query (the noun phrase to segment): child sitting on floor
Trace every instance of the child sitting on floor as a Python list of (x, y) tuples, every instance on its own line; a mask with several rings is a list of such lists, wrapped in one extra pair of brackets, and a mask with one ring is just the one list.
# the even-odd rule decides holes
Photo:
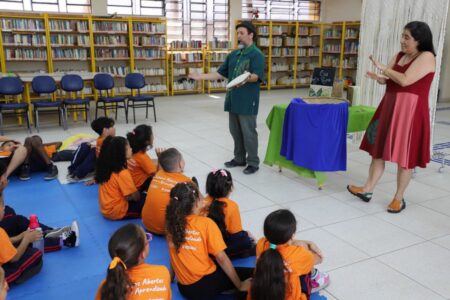
[[(91, 127), (99, 136), (96, 141), (96, 145), (94, 149), (90, 143), (82, 143), (76, 151), (73, 159), (71, 164), (68, 168), (69, 173), (68, 176), (68, 180), (71, 182), (76, 182), (84, 178), (95, 170), (95, 162), (99, 155), (104, 140), (109, 136), (115, 136), (114, 120), (106, 117), (100, 117), (91, 123)], [(92, 180), (87, 183), (89, 185), (96, 183)]]
[(112, 236), (109, 241), (108, 248), (111, 259), (112, 259), (107, 270), (107, 277), (101, 284), (98, 290), (95, 300), (124, 299), (130, 300), (147, 299), (171, 299), (170, 277), (168, 269), (164, 266), (146, 264), (145, 260), (149, 254), (149, 244), (152, 238), (151, 233), (145, 233), (141, 227), (135, 224), (127, 224), (118, 229)]
[(248, 232), (243, 230), (242, 226), (240, 213), (238, 204), (229, 198), (230, 195), (233, 190), (233, 182), (231, 174), (228, 170), (221, 169), (210, 172), (207, 177), (206, 186), (207, 197), (205, 198), (206, 206), (206, 215), (214, 221), (218, 226), (221, 232), (227, 247), (225, 251), (230, 258), (239, 257), (243, 257), (254, 256), (256, 251), (254, 238)]
[(127, 159), (131, 158), (132, 153), (128, 141), (123, 137), (116, 137), (108, 136), (104, 141), (97, 161), (95, 173), (95, 180), (99, 185), (99, 204), (102, 215), (106, 218), (114, 220), (140, 218), (145, 198), (142, 198), (134, 183), (131, 175), (127, 167)]
[(151, 232), (157, 234), (165, 234), (165, 212), (170, 199), (170, 191), (178, 182), (190, 182), (191, 178), (187, 177), (183, 173), (185, 162), (180, 152), (174, 148), (169, 148), (161, 153), (159, 156), (159, 164), (162, 169), (157, 172), (153, 178), (147, 193), (146, 199), (142, 213), (142, 220), (146, 229)]
[(166, 213), (166, 228), (171, 266), (175, 273), (180, 293), (187, 299), (213, 299), (218, 294), (235, 288), (239, 290), (237, 297), (245, 299), (245, 294), (248, 289), (249, 281), (253, 273), (253, 268), (234, 267), (225, 252), (226, 246), (218, 227), (212, 220), (201, 215), (204, 206), (204, 202), (200, 195), (197, 185), (190, 183), (179, 183), (173, 187), (170, 193), (170, 201)]
[(6, 280), (4, 271), (2, 267), (0, 267), (0, 300), (5, 300), (8, 292), (9, 288), (8, 284)]
[[(158, 162), (151, 159), (146, 150), (153, 148), (154, 135), (153, 137), (152, 127), (147, 125), (138, 125), (133, 131), (128, 133), (127, 136), (133, 155), (128, 161), (128, 168), (133, 178), (135, 184), (139, 191), (143, 192), (147, 192), (151, 181), (157, 170)], [(160, 148), (156, 148), (156, 155), (159, 156), (162, 151)]]
[(296, 240), (294, 238), (297, 229), (295, 216), (288, 210), (284, 209), (280, 209), (269, 214), (264, 221), (264, 233), (265, 237), (260, 239), (257, 244), (256, 254), (257, 258), (256, 270), (252, 281), (251, 290), (247, 299), (274, 299), (305, 300), (310, 298), (310, 294), (316, 292), (325, 287), (329, 284), (329, 275), (319, 271), (313, 267), (322, 262), (322, 254), (320, 250), (313, 242)]

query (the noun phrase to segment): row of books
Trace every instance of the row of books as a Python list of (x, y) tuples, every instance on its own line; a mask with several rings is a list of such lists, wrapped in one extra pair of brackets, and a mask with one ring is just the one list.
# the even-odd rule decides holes
[(339, 52), (341, 51), (341, 47), (340, 44), (325, 44), (323, 47), (323, 52)]
[(297, 71), (313, 70), (313, 69), (318, 67), (319, 65), (318, 63), (310, 62), (302, 62), (297, 65)]
[(151, 49), (134, 49), (134, 52), (135, 58), (165, 58), (166, 56), (166, 51), (158, 48), (154, 49), (153, 48)]
[(345, 58), (343, 61), (343, 68), (349, 68), (356, 69), (357, 67), (357, 58), (355, 57), (348, 57), (350, 58)]
[(182, 79), (173, 83), (173, 90), (195, 90), (199, 88), (199, 86), (197, 82), (193, 80), (186, 79)]
[(334, 67), (338, 68), (340, 63), (339, 57), (327, 55), (325, 55), (322, 59), (322, 66), (325, 67)]
[(341, 38), (341, 34), (342, 34), (341, 30), (337, 28), (329, 28), (324, 30), (323, 34), (325, 38)]
[(228, 82), (226, 79), (224, 80), (219, 80), (213, 81), (209, 81), (209, 84), (211, 88), (226, 88), (226, 86)]
[(208, 42), (209, 49), (228, 49), (232, 47), (231, 41), (220, 41), (215, 38), (214, 41), (212, 41)]
[(100, 49), (95, 49), (95, 57), (98, 58), (121, 58), (125, 59), (129, 58), (129, 50), (127, 49), (115, 49), (104, 48)]
[(298, 84), (302, 84), (302, 85), (306, 84), (310, 84), (311, 80), (309, 76), (297, 77), (296, 80), (293, 79), (295, 78), (291, 75), (287, 76), (283, 76), (278, 78), (278, 79), (271, 81), (271, 84), (272, 86), (276, 84), (281, 85), (293, 85), (294, 83), (295, 82)]
[(128, 24), (124, 22), (112, 22), (98, 21), (94, 21), (93, 23), (93, 27), (94, 31), (110, 31), (127, 32), (128, 28)]
[(359, 38), (359, 29), (353, 28), (347, 28), (345, 32), (345, 38), (350, 38), (355, 39)]
[(50, 39), (52, 46), (58, 45), (75, 46), (89, 46), (90, 42), (89, 36), (87, 35), (72, 35), (58, 34), (56, 35), (52, 35), (51, 34)]
[(258, 37), (257, 40), (257, 45), (260, 46), (264, 47), (268, 47), (270, 46), (270, 42), (269, 38)]
[(97, 70), (98, 72), (107, 73), (115, 75), (124, 76), (130, 72), (130, 68), (129, 67), (121, 66), (97, 66)]
[(174, 62), (178, 63), (197, 62), (201, 62), (203, 59), (203, 55), (200, 51), (199, 53), (173, 53), (172, 56)]
[(312, 46), (313, 44), (313, 38), (311, 37), (302, 37), (298, 39), (298, 46)]
[(283, 40), (283, 45), (286, 46), (295, 46), (295, 37), (284, 37)]
[(22, 59), (31, 60), (46, 60), (47, 58), (47, 51), (44, 49), (24, 49), (18, 48), (16, 49), (5, 49), (5, 58), (8, 60)]
[(161, 68), (143, 68), (141, 69), (136, 69), (136, 72), (140, 73), (146, 76), (164, 76), (166, 73), (165, 69)]
[(89, 57), (89, 53), (88, 49), (52, 49), (52, 57), (56, 59), (62, 59), (60, 58), (69, 59), (79, 59), (81, 60), (86, 59)]
[(281, 72), (288, 71), (292, 70), (293, 66), (287, 64), (281, 63), (272, 63), (271, 70), (273, 72)]
[(283, 39), (280, 37), (276, 37), (272, 38), (272, 46), (275, 47), (281, 47), (282, 45)]
[(13, 18), (15, 19), (2, 19), (2, 29), (5, 30), (33, 30), (44, 31), (45, 29), (45, 25), (43, 20), (35, 19), (19, 19)]
[(122, 35), (95, 35), (94, 38), (94, 44), (97, 45), (127, 45), (128, 41), (128, 39), (126, 36)]
[(6, 44), (10, 44), (28, 46), (39, 46), (46, 45), (46, 37), (47, 36), (38, 34), (39, 35), (33, 35), (9, 34), (5, 34), (3, 37), (3, 43)]
[(352, 42), (346, 41), (344, 47), (345, 50), (344, 53), (357, 53), (359, 49), (359, 43), (357, 42)]
[(257, 29), (257, 34), (260, 35), (269, 35), (270, 31), (269, 26), (258, 26)]
[[(154, 83), (152, 84), (148, 84), (141, 89), (141, 93), (144, 92), (163, 92), (167, 91), (167, 86), (166, 84), (158, 83)], [(114, 88), (116, 93), (129, 94), (131, 90), (124, 86), (118, 86)]]
[(201, 49), (202, 47), (202, 41), (198, 40), (194, 40), (190, 41), (172, 41), (170, 45), (172, 49)]
[(49, 26), (50, 30), (67, 31), (87, 31), (89, 30), (88, 23), (87, 21), (82, 21), (62, 20), (50, 20), (49, 22)]
[(187, 75), (187, 73), (186, 68), (174, 68), (173, 71), (173, 75), (176, 76), (182, 76)]
[(141, 32), (154, 33), (165, 33), (166, 28), (164, 23), (135, 23), (137, 22), (133, 23), (133, 31)]
[(166, 46), (166, 37), (162, 36), (134, 36), (133, 40), (134, 44), (134, 45), (143, 46)]
[(215, 62), (221, 62), (225, 61), (225, 59), (228, 54), (229, 53), (219, 52), (210, 52), (209, 57), (210, 57), (210, 61)]

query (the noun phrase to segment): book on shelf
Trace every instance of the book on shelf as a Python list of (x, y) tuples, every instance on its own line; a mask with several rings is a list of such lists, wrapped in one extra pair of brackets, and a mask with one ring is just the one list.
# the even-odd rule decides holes
[(345, 49), (344, 53), (352, 53), (357, 54), (359, 50), (359, 42), (351, 41), (345, 41), (344, 49)]
[(295, 38), (293, 37), (283, 37), (283, 45), (286, 46), (295, 46)]
[(150, 48), (152, 49), (134, 49), (134, 52), (135, 58), (165, 58), (165, 51), (160, 49), (156, 49)]
[(312, 37), (300, 37), (298, 40), (298, 46), (302, 47), (307, 46), (312, 46), (313, 44)]
[(309, 35), (309, 27), (307, 26), (299, 26), (298, 33), (298, 35), (300, 35), (304, 36)]
[(124, 22), (103, 21), (94, 21), (93, 24), (93, 29), (94, 31), (107, 32), (121, 32), (126, 33), (128, 29), (128, 24)]
[(200, 52), (188, 53), (189, 52), (185, 52), (181, 53), (174, 53), (172, 54), (173, 60), (175, 63), (179, 63), (202, 62), (203, 56), (204, 55)]
[(104, 48), (100, 49), (95, 49), (95, 55), (96, 59), (106, 59), (110, 58), (119, 59), (128, 59), (129, 57), (129, 53), (128, 49), (117, 49)]
[(98, 66), (97, 69), (98, 72), (103, 73), (108, 73), (113, 75), (124, 76), (130, 72), (130, 71), (129, 67), (121, 66)]
[(182, 76), (187, 75), (186, 70), (185, 68), (174, 68), (173, 71), (173, 75), (176, 76)]
[(181, 79), (179, 80), (174, 82), (173, 84), (173, 88), (175, 91), (186, 90), (197, 90), (200, 86), (196, 81), (189, 79)]
[(295, 56), (295, 48), (282, 48), (282, 56), (286, 57), (290, 57)]
[(257, 45), (263, 47), (268, 47), (270, 46), (270, 42), (269, 38), (262, 37), (258, 37), (257, 40)]
[(137, 69), (134, 71), (142, 74), (146, 76), (164, 76), (166, 73), (165, 69), (161, 68), (144, 68), (140, 69)]
[(50, 38), (51, 46), (73, 46), (88, 47), (90, 43), (90, 40), (88, 35), (78, 35), (56, 34), (51, 34)]
[(227, 49), (231, 48), (231, 41), (220, 41), (216, 38), (213, 39), (215, 40), (208, 42), (209, 49), (213, 50), (216, 49)]
[(313, 26), (311, 27), (310, 28), (310, 33), (308, 33), (312, 36), (316, 36), (320, 35), (320, 27), (318, 26)]
[(219, 80), (209, 81), (209, 87), (215, 89), (225, 89), (228, 82), (225, 78), (224, 80)]
[(62, 20), (50, 20), (49, 23), (49, 27), (50, 31), (74, 31), (85, 32), (89, 30), (87, 21)]
[(211, 52), (209, 58), (210, 56), (210, 62), (224, 62), (228, 54), (229, 53), (219, 52)]
[(340, 29), (336, 28), (328, 28), (324, 30), (324, 37), (327, 38), (334, 38), (338, 39), (341, 38), (342, 31)]
[(345, 32), (345, 38), (348, 39), (358, 39), (359, 37), (359, 28), (347, 28)]
[(159, 46), (164, 47), (166, 44), (166, 37), (164, 36), (134, 36), (133, 39), (133, 44), (136, 46)]
[(26, 60), (46, 60), (47, 58), (47, 51), (43, 49), (26, 49), (17, 48), (13, 49), (5, 49), (5, 58), (8, 60), (17, 60), (21, 59)]
[(273, 37), (272, 40), (272, 47), (281, 47), (282, 45), (282, 41), (283, 41), (282, 37)]
[(202, 41), (200, 40), (193, 40), (191, 41), (172, 41), (170, 45), (171, 45), (171, 49), (201, 49), (202, 47)]
[(290, 69), (290, 65), (283, 63), (272, 63), (271, 70), (273, 72), (280, 72), (289, 71)]
[(341, 48), (340, 44), (325, 44), (323, 47), (323, 52), (327, 52), (340, 53), (341, 49)]
[(164, 34), (166, 29), (164, 23), (147, 23), (137, 22), (133, 22), (133, 31), (136, 32), (143, 32), (151, 34), (151, 33)]
[(39, 19), (25, 19), (14, 18), (12, 19), (2, 19), (2, 29), (3, 31), (8, 30), (18, 30), (18, 31), (22, 30), (45, 31), (45, 25), (43, 20)]
[(339, 68), (340, 62), (340, 61), (339, 57), (327, 55), (324, 55), (322, 59), (322, 66), (325, 67), (334, 67)]
[(127, 46), (128, 42), (128, 40), (126, 36), (122, 35), (97, 35), (95, 36), (94, 37), (94, 45), (102, 45), (106, 46), (123, 45)]
[(307, 56), (311, 56), (309, 57), (315, 56), (319, 56), (320, 51), (320, 47), (317, 47), (313, 48), (308, 48), (307, 51)]
[(257, 35), (269, 35), (270, 31), (269, 26), (257, 26)]
[(26, 46), (46, 46), (46, 37), (47, 36), (38, 34), (39, 35), (34, 35), (30, 33), (29, 35), (19, 34), (10, 34), (8, 33), (3, 35), (3, 41), (4, 45), (9, 46), (7, 45)]
[(55, 59), (75, 59), (86, 60), (89, 56), (89, 54), (88, 49), (52, 49), (52, 57)]

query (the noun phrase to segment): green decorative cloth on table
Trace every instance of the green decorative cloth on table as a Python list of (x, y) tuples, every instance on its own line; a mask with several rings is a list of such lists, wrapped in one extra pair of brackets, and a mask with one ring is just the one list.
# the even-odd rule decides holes
[[(284, 157), (280, 155), (280, 151), (282, 142), (282, 136), (285, 111), (289, 104), (280, 104), (273, 107), (266, 120), (266, 124), (269, 128), (270, 132), (264, 163), (270, 166), (277, 165), (292, 171), (303, 177), (316, 179), (319, 187), (322, 187), (326, 180), (326, 172), (318, 172), (295, 165)], [(349, 118), (347, 132), (350, 133), (367, 130), (366, 129), (375, 112), (376, 108), (364, 106), (353, 106), (349, 108)]]

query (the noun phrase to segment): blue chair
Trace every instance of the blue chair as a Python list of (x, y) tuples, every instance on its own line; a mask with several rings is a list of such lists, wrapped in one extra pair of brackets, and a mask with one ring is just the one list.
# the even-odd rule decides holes
[[(23, 94), (24, 90), (23, 82), (20, 78), (16, 77), (4, 77), (0, 79), (0, 94), (4, 96), (5, 99), (4, 102), (0, 103), (0, 132), (3, 136), (3, 121), (4, 117), (8, 116), (23, 117), (26, 119), (28, 131), (31, 133), (28, 110), (29, 108), (28, 103), (19, 102), (19, 98), (18, 96)], [(16, 101), (10, 101), (10, 98), (15, 99), (16, 97)]]
[[(33, 110), (35, 122), (35, 127), (39, 133), (39, 112), (46, 114), (53, 114), (56, 112), (58, 115), (59, 121), (59, 125), (63, 125), (63, 128), (66, 129), (66, 124), (64, 116), (63, 102), (58, 100), (59, 101), (52, 101), (52, 99), (47, 99), (43, 100), (38, 100), (33, 102)], [(41, 96), (41, 94), (50, 94), (50, 98), (56, 92), (57, 88), (55, 80), (51, 77), (47, 75), (42, 75), (33, 78), (31, 84), (33, 92)]]
[[(145, 80), (143, 75), (139, 73), (128, 73), (125, 78), (125, 86), (131, 90), (131, 95), (127, 97), (127, 113), (131, 106), (133, 109), (133, 113), (134, 123), (136, 123), (135, 108), (146, 108), (146, 120), (148, 117), (148, 108), (151, 107), (153, 108), (155, 123), (156, 121), (156, 110), (155, 106), (154, 97), (150, 95), (141, 95), (140, 90), (146, 85)], [(137, 96), (133, 96), (133, 90), (137, 90)]]
[(125, 111), (126, 123), (128, 123), (127, 111), (127, 107), (125, 101), (125, 97), (117, 96), (111, 96), (110, 93), (114, 87), (114, 81), (113, 77), (109, 74), (105, 73), (99, 73), (94, 76), (94, 86), (99, 92), (99, 97), (97, 101), (96, 100), (95, 118), (97, 118), (98, 109), (103, 108), (105, 116), (107, 116), (107, 109), (115, 109), (115, 119), (117, 121), (118, 109), (124, 109)]
[[(75, 74), (68, 74), (63, 76), (60, 83), (61, 89), (69, 94), (69, 98), (63, 100), (63, 104), (65, 119), (67, 123), (69, 112), (84, 112), (86, 117), (85, 121), (90, 123), (90, 100), (83, 97), (82, 91), (84, 87), (83, 79), (79, 75)], [(81, 92), (81, 97), (77, 94)]]

